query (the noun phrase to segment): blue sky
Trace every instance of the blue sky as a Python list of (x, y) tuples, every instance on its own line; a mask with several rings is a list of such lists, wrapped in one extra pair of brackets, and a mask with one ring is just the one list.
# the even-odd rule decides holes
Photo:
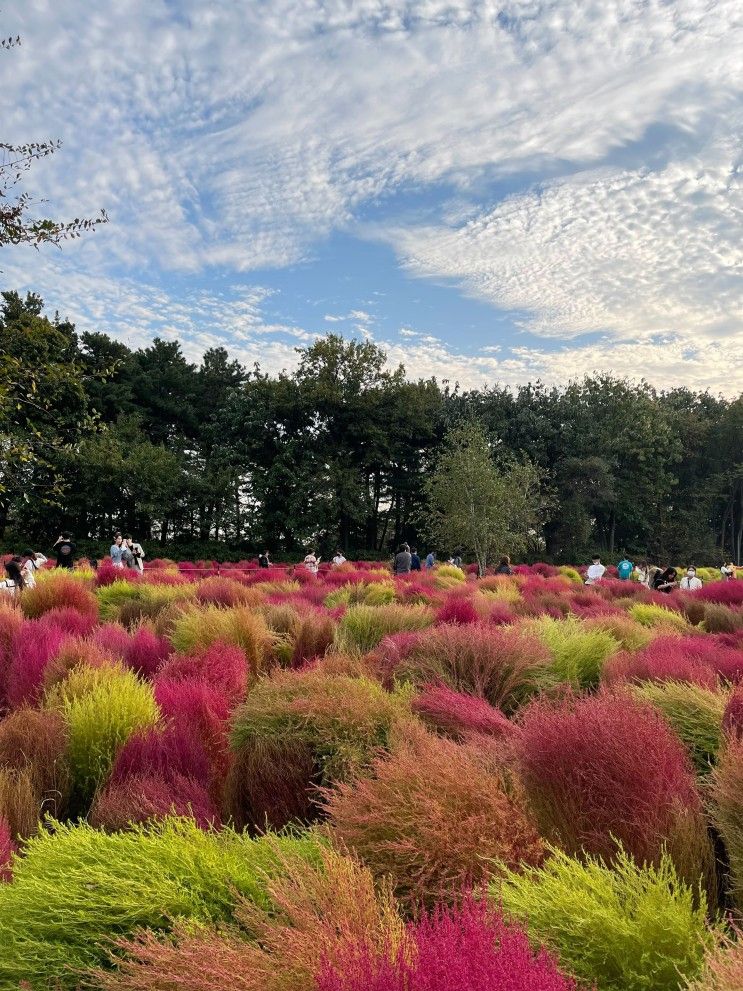
[(110, 225), (60, 251), (5, 250), (0, 262), (2, 288), (32, 288), (82, 329), (101, 329), (137, 346), (157, 335), (179, 339), (195, 361), (206, 347), (222, 343), (244, 361), (274, 371), (296, 364), (296, 350), (329, 331), (376, 340), (413, 377), (434, 375), (467, 386), (565, 380), (598, 370), (733, 394), (743, 388), (743, 21), (738, 0), (246, 0), (109, 0), (7, 1), (0, 15), (1, 34), (22, 34), (22, 47), (0, 57), (3, 133), (6, 142), (60, 136), (63, 150), (35, 168), (26, 186), (59, 218), (109, 211)]

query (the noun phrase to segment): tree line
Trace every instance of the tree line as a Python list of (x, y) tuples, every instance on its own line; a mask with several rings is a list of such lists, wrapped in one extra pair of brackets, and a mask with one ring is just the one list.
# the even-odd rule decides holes
[(520, 549), (527, 555), (560, 562), (582, 561), (588, 553), (648, 555), (655, 559), (740, 560), (743, 540), (743, 398), (727, 399), (682, 388), (664, 391), (607, 375), (596, 375), (560, 388), (535, 383), (512, 390), (496, 385), (477, 390), (443, 387), (433, 379), (409, 381), (402, 367), (392, 370), (378, 345), (329, 335), (299, 351), (297, 370), (273, 376), (242, 365), (222, 347), (208, 350), (199, 364), (188, 361), (178, 342), (158, 339), (136, 351), (103, 332), (78, 333), (69, 321), (46, 316), (40, 296), (7, 291), (0, 307), (0, 543), (46, 541), (69, 528), (79, 540), (107, 541), (114, 529), (126, 529), (172, 555), (236, 557), (265, 548), (290, 557), (311, 544), (327, 552), (337, 545), (349, 556), (382, 557), (403, 540), (426, 547), (432, 540), (431, 482), (444, 457), (451, 471), (451, 438), (468, 425), (476, 425), (502, 478), (528, 476), (540, 496), (531, 502), (528, 537)]

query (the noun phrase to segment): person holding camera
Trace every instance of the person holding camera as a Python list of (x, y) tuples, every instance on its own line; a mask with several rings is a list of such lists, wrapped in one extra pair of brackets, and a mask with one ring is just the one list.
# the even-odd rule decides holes
[(125, 555), (124, 559), (127, 566), (143, 573), (144, 569), (144, 561), (145, 553), (140, 543), (134, 540), (130, 534), (126, 534), (124, 538)]

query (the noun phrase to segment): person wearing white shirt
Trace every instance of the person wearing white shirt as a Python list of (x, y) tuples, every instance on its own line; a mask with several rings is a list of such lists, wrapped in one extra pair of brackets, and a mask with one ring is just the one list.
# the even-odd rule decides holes
[(593, 556), (591, 565), (588, 567), (586, 577), (585, 584), (591, 585), (601, 580), (606, 570), (605, 566), (601, 562), (599, 556)]
[(28, 549), (23, 552), (24, 563), (21, 566), (21, 570), (26, 587), (31, 588), (36, 586), (35, 572), (41, 568), (46, 563), (47, 559), (43, 554)]
[(696, 574), (696, 569), (693, 567), (688, 567), (686, 574), (681, 580), (679, 587), (682, 590), (690, 591), (702, 588), (703, 584)]
[(15, 558), (5, 563), (5, 570), (6, 576), (4, 580), (0, 581), (0, 594), (16, 597), (26, 586), (26, 584), (21, 569), (19, 558)]
[(346, 563), (347, 560), (343, 554), (340, 550), (338, 550), (332, 560), (333, 567), (338, 567)]
[(315, 556), (314, 552), (312, 551), (305, 556), (303, 563), (307, 571), (314, 575), (317, 575), (319, 568), (320, 558)]

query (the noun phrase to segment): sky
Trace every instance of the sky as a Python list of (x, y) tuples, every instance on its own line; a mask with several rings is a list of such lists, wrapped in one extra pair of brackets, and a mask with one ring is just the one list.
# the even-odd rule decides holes
[(0, 55), (0, 141), (11, 142), (60, 138), (62, 150), (36, 165), (23, 184), (57, 220), (108, 212), (109, 224), (61, 249), (5, 248), (0, 255), (0, 289), (34, 290), (80, 330), (103, 330), (133, 346), (145, 346), (154, 336), (179, 340), (192, 361), (216, 344), (271, 373), (296, 366), (298, 349), (330, 332), (376, 341), (411, 379), (433, 376), (465, 388), (543, 381), (551, 384), (599, 371), (731, 395), (743, 391), (743, 4), (736, 0), (153, 0), (5, 0), (0, 15), (0, 36), (21, 34), (22, 46)]

